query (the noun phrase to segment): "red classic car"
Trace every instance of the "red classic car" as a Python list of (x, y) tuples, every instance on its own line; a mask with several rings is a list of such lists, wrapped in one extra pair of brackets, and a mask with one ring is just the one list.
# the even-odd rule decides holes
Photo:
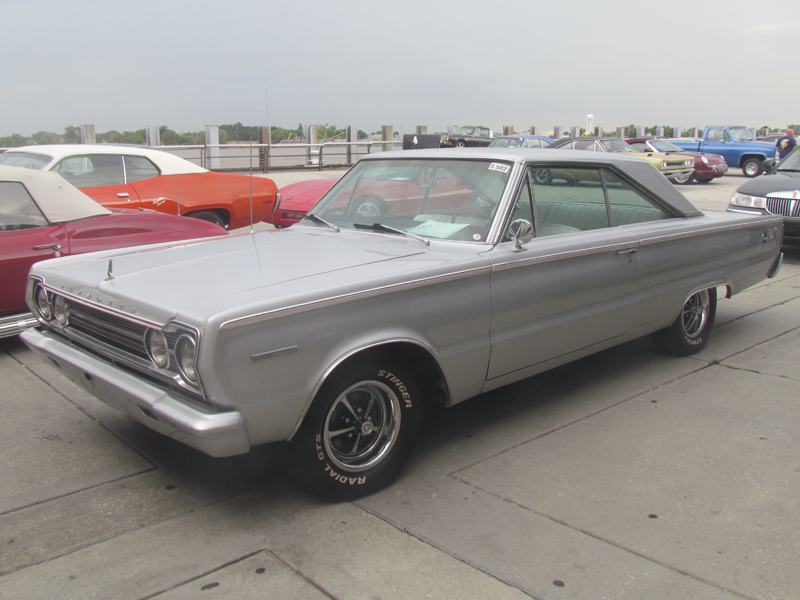
[(694, 180), (702, 183), (706, 183), (725, 174), (729, 170), (724, 158), (718, 154), (688, 151), (681, 148), (667, 140), (656, 138), (632, 138), (626, 140), (637, 152), (659, 152), (669, 154), (680, 154), (695, 157), (694, 172), (686, 176), (679, 176), (674, 179), (674, 183), (687, 184)]
[(43, 259), (87, 252), (155, 243), (226, 235), (225, 230), (214, 224), (202, 220), (182, 218), (140, 209), (110, 209), (103, 207), (65, 181), (59, 174), (12, 167), (0, 166), (0, 283), (0, 338), (14, 335), (37, 322), (26, 306), (24, 297), (28, 273), (32, 264)]
[(335, 178), (311, 180), (290, 184), (280, 189), (280, 205), (273, 213), (264, 218), (264, 222), (270, 223), (277, 228), (284, 228), (298, 222), (336, 182)]
[(103, 144), (86, 145), (53, 145), (31, 146), (10, 149), (0, 155), (0, 165), (54, 171), (102, 205), (113, 208), (143, 208), (174, 215), (178, 214), (207, 220), (229, 229), (236, 229), (250, 224), (250, 200), (252, 188), (252, 209), (254, 222), (259, 222), (272, 213), (277, 204), (277, 189), (273, 181), (269, 178), (212, 172), (172, 154), (151, 148)]

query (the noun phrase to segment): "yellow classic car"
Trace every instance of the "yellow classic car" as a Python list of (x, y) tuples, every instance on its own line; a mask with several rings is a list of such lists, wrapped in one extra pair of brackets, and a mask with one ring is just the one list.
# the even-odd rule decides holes
[(591, 151), (624, 153), (633, 156), (638, 156), (649, 160), (669, 181), (684, 180), (694, 172), (694, 159), (691, 155), (669, 154), (657, 152), (638, 152), (621, 138), (584, 136), (585, 137), (572, 137), (562, 138), (551, 144), (548, 148), (587, 150)]

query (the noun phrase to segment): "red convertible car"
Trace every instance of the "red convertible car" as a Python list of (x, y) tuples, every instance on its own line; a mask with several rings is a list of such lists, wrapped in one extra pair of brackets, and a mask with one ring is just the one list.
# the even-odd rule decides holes
[(212, 172), (172, 154), (151, 148), (108, 144), (20, 146), (0, 154), (0, 165), (54, 171), (102, 205), (111, 208), (142, 208), (175, 215), (191, 216), (212, 222), (228, 229), (236, 229), (250, 224), (251, 204), (251, 188), (253, 221), (258, 223), (274, 211), (277, 204), (277, 189), (273, 181), (269, 178)]
[(694, 157), (694, 172), (687, 175), (676, 176), (673, 181), (679, 184), (687, 184), (694, 180), (703, 183), (709, 182), (715, 178), (723, 176), (729, 168), (721, 155), (710, 153), (687, 151), (667, 140), (666, 139), (649, 138), (639, 138), (625, 139), (637, 152), (659, 152), (667, 154), (680, 154)]
[(277, 228), (289, 227), (303, 218), (311, 207), (337, 182), (336, 178), (304, 181), (287, 185), (280, 190), (280, 206), (271, 214), (266, 217), (263, 221), (273, 225)]
[(182, 218), (139, 209), (109, 209), (100, 205), (68, 183), (58, 174), (11, 167), (0, 166), (0, 283), (0, 338), (15, 335), (36, 322), (26, 305), (24, 297), (28, 273), (32, 264), (43, 259), (87, 252), (156, 243), (226, 235), (225, 230), (214, 224), (202, 220)]

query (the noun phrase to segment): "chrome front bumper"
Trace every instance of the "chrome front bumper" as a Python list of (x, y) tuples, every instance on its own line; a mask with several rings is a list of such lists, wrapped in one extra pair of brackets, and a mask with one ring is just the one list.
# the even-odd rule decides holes
[(29, 312), (17, 314), (0, 318), (0, 338), (15, 336), (38, 323), (37, 319)]
[(58, 369), (73, 382), (106, 404), (129, 415), (148, 427), (214, 457), (224, 457), (246, 453), (251, 449), (242, 415), (236, 411), (216, 413), (206, 412), (156, 386), (74, 347), (58, 338), (36, 329), (29, 329), (20, 334), (22, 341)]

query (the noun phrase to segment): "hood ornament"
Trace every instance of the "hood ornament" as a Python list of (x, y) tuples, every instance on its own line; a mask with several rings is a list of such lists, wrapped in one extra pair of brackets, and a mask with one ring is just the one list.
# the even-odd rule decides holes
[(108, 281), (114, 279), (114, 276), (112, 272), (113, 268), (113, 260), (109, 259), (107, 274), (106, 281)]

